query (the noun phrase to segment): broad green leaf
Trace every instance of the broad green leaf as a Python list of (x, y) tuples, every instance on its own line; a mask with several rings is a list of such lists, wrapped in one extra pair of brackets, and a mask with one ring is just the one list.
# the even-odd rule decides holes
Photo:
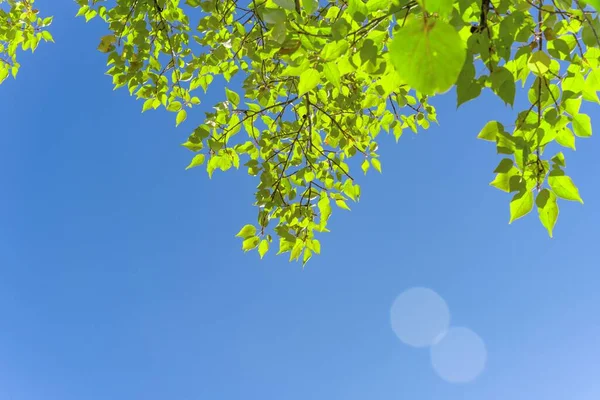
[(183, 146), (190, 150), (195, 152), (198, 151), (202, 150), (204, 146), (202, 142), (198, 142), (196, 143), (188, 140), (188, 141), (182, 144), (182, 146)]
[[(519, 190), (518, 179), (519, 175), (519, 171), (514, 165), (514, 161), (505, 157), (494, 171), (497, 174), (495, 179), (489, 184), (496, 188), (505, 192), (511, 192)], [(516, 182), (514, 177), (518, 177)]]
[(153, 108), (154, 99), (147, 99), (144, 103), (142, 109), (142, 113), (146, 111), (151, 108)]
[(197, 154), (192, 160), (190, 164), (186, 167), (186, 171), (187, 170), (203, 164), (205, 160), (205, 155), (203, 154)]
[(255, 248), (259, 245), (260, 239), (258, 236), (256, 236), (245, 239), (242, 244), (242, 249), (246, 252), (251, 250)]
[(335, 202), (337, 206), (341, 208), (349, 211), (351, 210), (344, 200), (336, 200)]
[(532, 210), (534, 201), (534, 196), (532, 191), (528, 190), (524, 190), (516, 194), (511, 201), (510, 206), (510, 223), (528, 214)]
[(563, 174), (552, 171), (548, 178), (548, 183), (550, 187), (556, 196), (563, 199), (573, 201), (577, 201), (583, 204), (583, 201), (579, 193), (579, 191), (571, 179), (571, 178)]
[(585, 84), (583, 90), (583, 96), (585, 100), (597, 103), (600, 103), (600, 99), (598, 97), (597, 92), (600, 91), (600, 69), (596, 68), (591, 71), (590, 72), (585, 80)]
[(304, 9), (308, 15), (312, 14), (318, 9), (319, 3), (318, 5), (318, 0), (302, 0), (302, 4), (304, 8)]
[(466, 56), (466, 49), (464, 43), (454, 28), (447, 23), (440, 20), (431, 20), (425, 21), (414, 18), (409, 18), (404, 27), (399, 29), (395, 35), (390, 45), (390, 58), (396, 70), (402, 79), (410, 86), (422, 93), (426, 94), (443, 93), (450, 89), (455, 83), (463, 66)]
[(269, 244), (268, 240), (264, 239), (262, 239), (258, 247), (258, 250), (260, 258), (262, 259), (269, 249)]
[(273, 0), (274, 3), (283, 8), (287, 10), (294, 11), (295, 9), (295, 0)]
[(587, 0), (586, 3), (594, 8), (595, 10), (600, 11), (600, 0)]
[(347, 34), (350, 30), (351, 29), (350, 25), (345, 19), (341, 18), (340, 17), (332, 26), (332, 35), (334, 39), (334, 40), (339, 41), (345, 38)]
[(303, 242), (302, 241), (298, 241), (294, 246), (291, 251), (290, 254), (290, 261), (292, 261), (298, 259), (302, 253), (302, 251), (304, 248)]
[(592, 128), (591, 121), (590, 117), (586, 114), (577, 114), (573, 116), (572, 126), (573, 124), (573, 130), (575, 134), (580, 137), (590, 137), (592, 134)]
[(303, 259), (302, 262), (304, 266), (308, 261), (309, 261), (312, 256), (312, 252), (307, 248), (304, 249)]
[(573, 133), (570, 129), (566, 128), (565, 128), (558, 130), (556, 133), (556, 140), (561, 146), (569, 148), (573, 150), (577, 149), (576, 148), (575, 143), (575, 137)]
[(543, 189), (543, 190), (539, 192), (536, 198), (536, 202), (538, 213), (539, 218), (542, 224), (547, 230), (550, 237), (553, 237), (553, 230), (558, 218), (559, 210), (556, 197), (554, 193), (547, 189)]
[(493, 91), (507, 104), (513, 106), (516, 92), (516, 87), (514, 78), (510, 71), (505, 68), (501, 67), (494, 70), (495, 71), (491, 74), (492, 86)]
[(369, 161), (365, 159), (361, 165), (361, 169), (362, 169), (365, 175), (367, 175), (366, 174), (370, 167), (370, 165)]
[(376, 170), (381, 173), (382, 172), (381, 168), (381, 164), (379, 160), (380, 159), (374, 158), (371, 159), (371, 164), (375, 169)]
[(185, 109), (182, 109), (177, 113), (176, 118), (176, 126), (178, 126), (187, 119), (187, 113)]
[(315, 88), (320, 82), (320, 76), (319, 72), (315, 69), (308, 69), (301, 74), (299, 79), (298, 90), (298, 96), (301, 96)]
[(280, 9), (270, 9), (268, 8), (263, 11), (263, 20), (265, 23), (275, 25), (275, 24), (284, 23), (286, 20), (286, 14), (284, 10)]
[(339, 70), (335, 62), (331, 62), (323, 65), (323, 69), (325, 77), (325, 78), (337, 88), (339, 89), (341, 85), (341, 79)]
[(114, 45), (116, 42), (116, 37), (114, 34), (110, 34), (102, 37), (97, 49), (103, 53), (107, 53), (113, 50), (114, 49)]
[(454, 0), (418, 0), (422, 7), (430, 13), (437, 13), (442, 16), (446, 16), (452, 11)]
[(390, 1), (388, 0), (368, 0), (366, 4), (368, 12), (373, 12), (378, 11), (385, 10), (389, 9), (390, 5)]
[(537, 51), (531, 55), (528, 61), (528, 67), (533, 73), (537, 75), (542, 76), (549, 70), (551, 61), (550, 57), (546, 53), (542, 51)]
[(235, 92), (227, 88), (225, 88), (226, 94), (227, 99), (235, 106), (237, 106), (239, 104), (240, 100), (240, 96)]
[(323, 60), (328, 61), (333, 61), (337, 60), (340, 56), (344, 54), (348, 51), (349, 45), (347, 41), (342, 39), (337, 41), (326, 44), (321, 51), (320, 56)]
[(368, 10), (366, 4), (361, 0), (348, 0), (347, 3), (348, 4), (347, 11), (350, 15), (356, 22), (361, 23), (367, 18)]
[(487, 141), (496, 142), (497, 135), (505, 131), (503, 126), (500, 122), (496, 121), (489, 121), (480, 132), (477, 137), (478, 138)]
[(312, 249), (316, 254), (320, 254), (321, 250), (321, 246), (319, 241), (317, 239), (313, 239), (311, 245)]
[(247, 239), (252, 237), (256, 235), (256, 227), (252, 225), (248, 224), (243, 227), (236, 235), (236, 237), (241, 237), (239, 238)]
[(323, 195), (319, 201), (318, 203), (318, 207), (321, 215), (321, 219), (322, 223), (328, 220), (331, 214), (331, 209), (330, 200), (328, 196), (327, 195)]

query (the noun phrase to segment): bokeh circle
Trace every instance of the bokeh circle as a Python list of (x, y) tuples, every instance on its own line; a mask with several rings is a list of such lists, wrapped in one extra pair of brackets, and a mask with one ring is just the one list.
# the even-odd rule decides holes
[(436, 373), (444, 380), (451, 383), (467, 383), (476, 379), (484, 370), (487, 358), (487, 352), (485, 344), (481, 338), (474, 332), (468, 328), (460, 327), (452, 327), (430, 349), (431, 362)]
[(450, 314), (448, 306), (441, 296), (431, 289), (420, 287), (415, 287), (407, 290), (400, 294), (395, 300), (391, 308), (391, 321), (392, 329), (400, 340), (407, 345), (419, 348), (431, 346), (442, 337), (447, 330), (450, 322)]

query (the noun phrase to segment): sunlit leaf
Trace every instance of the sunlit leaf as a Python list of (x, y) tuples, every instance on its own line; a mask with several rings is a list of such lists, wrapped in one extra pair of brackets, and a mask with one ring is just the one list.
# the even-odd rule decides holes
[(403, 28), (399, 29), (395, 35), (390, 46), (390, 54), (392, 62), (401, 78), (409, 85), (419, 91), (426, 94), (442, 93), (447, 91), (456, 82), (466, 57), (466, 51), (464, 43), (454, 28), (449, 24), (439, 20), (426, 21), (415, 18), (410, 18)]

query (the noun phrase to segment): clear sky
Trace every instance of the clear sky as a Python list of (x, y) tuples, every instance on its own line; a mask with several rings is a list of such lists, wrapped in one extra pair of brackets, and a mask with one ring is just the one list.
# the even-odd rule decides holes
[[(41, 45), (34, 55), (21, 57), (23, 67), (16, 81), (7, 80), (0, 90), (0, 400), (62, 400), (333, 399), (590, 400), (600, 398), (600, 258), (598, 240), (600, 233), (600, 145), (596, 137), (578, 143), (577, 153), (566, 150), (568, 172), (579, 186), (586, 205), (563, 202), (554, 240), (547, 237), (535, 214), (508, 226), (508, 195), (488, 186), (499, 159), (493, 145), (475, 139), (479, 130), (491, 117), (510, 122), (515, 114), (489, 94), (456, 110), (452, 92), (436, 101), (441, 125), (416, 136), (407, 132), (396, 145), (392, 137), (381, 137), (383, 173), (361, 177), (363, 197), (351, 212), (334, 210), (330, 233), (321, 237), (323, 252), (304, 268), (272, 254), (259, 262), (257, 253), (243, 254), (234, 235), (244, 223), (256, 221), (251, 199), (255, 182), (242, 171), (216, 174), (210, 181), (202, 169), (183, 171), (192, 154), (180, 145), (213, 103), (224, 99), (224, 90), (215, 84), (201, 107), (176, 129), (173, 114), (155, 110), (141, 115), (141, 106), (123, 90), (113, 92), (110, 78), (104, 75), (106, 57), (95, 50), (105, 26), (75, 18), (75, 3), (38, 0), (40, 11), (56, 15), (52, 32), (57, 43)], [(449, 384), (433, 370), (428, 350), (405, 346), (393, 333), (389, 312), (398, 294), (416, 286), (432, 288), (448, 303), (452, 326), (467, 326), (479, 335), (487, 347), (487, 364), (479, 379), (467, 384)], [(598, 131), (599, 109), (588, 107)]]

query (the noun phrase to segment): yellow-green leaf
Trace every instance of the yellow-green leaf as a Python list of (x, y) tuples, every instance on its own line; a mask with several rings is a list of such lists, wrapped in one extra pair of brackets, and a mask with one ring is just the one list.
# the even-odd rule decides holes
[(256, 235), (256, 227), (252, 225), (248, 224), (247, 224), (234, 236), (246, 239), (252, 237)]
[(554, 171), (550, 173), (548, 179), (548, 183), (555, 195), (563, 199), (573, 201), (577, 201), (583, 204), (583, 201), (579, 193), (578, 189), (573, 182), (570, 177)]
[(199, 166), (203, 164), (205, 160), (205, 155), (203, 154), (197, 154), (192, 160), (190, 164), (186, 167), (186, 170)]
[(534, 73), (538, 75), (543, 75), (549, 70), (551, 61), (550, 57), (546, 53), (542, 51), (537, 51), (531, 55), (528, 61), (528, 66), (530, 70)]
[(515, 195), (511, 201), (510, 206), (510, 223), (528, 214), (532, 210), (534, 202), (534, 196), (532, 191), (528, 190), (523, 190)]
[(573, 130), (575, 134), (580, 137), (590, 137), (592, 134), (592, 126), (590, 117), (586, 114), (577, 114), (573, 116), (572, 126), (573, 124)]
[(382, 172), (381, 168), (381, 164), (379, 160), (380, 159), (374, 158), (371, 159), (371, 164), (375, 169), (376, 170), (381, 173)]
[(269, 244), (268, 240), (264, 239), (262, 239), (258, 247), (258, 250), (260, 258), (262, 259), (269, 249)]
[(116, 43), (116, 37), (114, 34), (110, 34), (102, 37), (99, 44), (97, 49), (103, 53), (107, 53), (113, 50), (114, 48), (114, 43)]
[(182, 109), (177, 113), (176, 118), (176, 126), (178, 126), (183, 122), (185, 121), (187, 117), (187, 113), (185, 109)]
[(298, 90), (298, 96), (302, 96), (316, 87), (320, 82), (320, 76), (319, 72), (315, 69), (308, 69), (301, 74), (299, 79)]
[(537, 209), (539, 218), (542, 224), (547, 230), (550, 237), (553, 237), (553, 230), (556, 223), (559, 214), (559, 210), (556, 197), (554, 193), (547, 189), (544, 189), (538, 193), (536, 200)]
[(489, 121), (480, 132), (477, 137), (477, 138), (488, 141), (495, 142), (497, 137), (498, 133), (504, 132), (504, 126), (500, 122), (494, 121)]
[(242, 249), (246, 252), (251, 250), (257, 247), (259, 243), (260, 239), (259, 237), (255, 236), (245, 239), (242, 244)]
[(409, 18), (404, 27), (400, 28), (394, 36), (389, 48), (391, 61), (402, 80), (411, 87), (424, 94), (443, 93), (450, 89), (456, 82), (466, 58), (466, 47), (463, 41), (452, 25), (440, 20)]

